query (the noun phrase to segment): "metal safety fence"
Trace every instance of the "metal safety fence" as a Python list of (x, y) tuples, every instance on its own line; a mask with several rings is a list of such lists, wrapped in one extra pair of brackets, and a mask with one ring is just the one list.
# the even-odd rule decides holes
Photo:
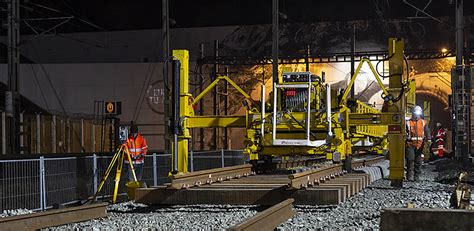
[[(39, 158), (11, 160), (0, 160), (0, 213), (4, 210), (17, 209), (45, 210), (57, 206), (77, 203), (93, 196), (113, 156), (93, 154), (89, 156), (47, 157), (39, 156)], [(189, 171), (195, 171), (242, 164), (246, 161), (241, 151), (235, 150), (217, 150), (219, 151), (189, 152)], [(171, 163), (172, 159), (171, 154), (159, 154), (153, 153), (146, 156), (142, 179), (149, 186), (157, 186), (169, 182), (168, 174), (172, 168)], [(104, 185), (99, 198), (108, 199), (112, 193), (115, 181), (115, 167)], [(123, 171), (119, 190), (120, 195), (126, 195), (125, 183), (127, 179), (127, 173)]]

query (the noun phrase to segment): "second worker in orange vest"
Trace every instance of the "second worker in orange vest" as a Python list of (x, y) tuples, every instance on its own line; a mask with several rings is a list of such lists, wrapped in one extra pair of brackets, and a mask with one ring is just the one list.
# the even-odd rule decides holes
[[(133, 122), (130, 128), (130, 132), (128, 138), (125, 143), (125, 144), (129, 151), (132, 161), (136, 176), (138, 181), (141, 181), (142, 176), (145, 157), (147, 153), (148, 148), (146, 140), (138, 132), (138, 128)], [(124, 160), (127, 167), (127, 175), (129, 181), (134, 181), (133, 176), (130, 169), (128, 160)]]
[(423, 158), (422, 153), (424, 144), (430, 140), (431, 140), (431, 135), (428, 126), (425, 121), (422, 117), (423, 112), (421, 106), (415, 106), (413, 110), (411, 119), (407, 121), (407, 138), (406, 143), (405, 156), (407, 172), (407, 181), (418, 181), (420, 177), (421, 173), (421, 167), (423, 162)]

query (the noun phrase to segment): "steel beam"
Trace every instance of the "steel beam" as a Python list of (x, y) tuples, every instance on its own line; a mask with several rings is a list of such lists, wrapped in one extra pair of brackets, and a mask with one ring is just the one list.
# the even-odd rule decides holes
[(279, 225), (295, 215), (295, 210), (294, 212), (292, 204), (294, 201), (294, 199), (290, 198), (279, 203), (251, 217), (246, 219), (240, 223), (230, 228), (229, 230), (238, 231), (249, 231), (256, 230), (254, 231), (265, 230), (272, 230), (279, 226)]
[(10, 217), (0, 218), (0, 227), (4, 230), (36, 230), (56, 226), (99, 218), (105, 217), (107, 216), (106, 209), (107, 203), (99, 203), (97, 204), (78, 206), (69, 208), (59, 209), (43, 212), (39, 212), (30, 214), (13, 216)]
[(229, 116), (197, 116), (189, 117), (188, 120), (188, 128), (200, 128), (221, 127), (225, 128), (230, 127), (239, 127), (243, 128), (246, 127), (246, 117), (244, 116), (235, 116), (231, 115)]
[[(278, 58), (280, 64), (306, 64), (306, 62), (311, 63), (328, 63), (351, 62), (351, 52), (345, 52), (343, 53), (312, 53), (308, 58), (306, 55), (280, 56)], [(218, 61), (212, 56), (208, 56), (197, 60), (198, 65), (214, 64), (216, 62), (221, 65), (230, 65), (228, 66), (237, 65), (268, 65), (272, 64), (272, 56), (256, 56), (252, 57), (246, 56), (219, 56)], [(414, 50), (412, 51), (407, 51), (404, 53), (408, 60), (442, 59), (442, 58), (455, 57), (455, 52), (453, 51), (441, 52), (437, 50)], [(388, 56), (388, 52), (384, 51), (368, 51), (364, 52), (354, 52), (354, 58), (355, 62), (359, 62), (362, 58), (366, 58), (372, 61), (384, 61)], [(470, 50), (469, 53), (473, 55), (474, 50)]]

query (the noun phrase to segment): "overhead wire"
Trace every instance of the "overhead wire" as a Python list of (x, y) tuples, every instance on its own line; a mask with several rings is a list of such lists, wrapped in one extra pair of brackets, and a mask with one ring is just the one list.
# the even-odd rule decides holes
[(30, 64), (30, 66), (32, 70), (34, 77), (35, 80), (38, 86), (43, 99), (45, 104), (45, 106), (48, 112), (50, 112), (50, 110), (47, 99), (46, 98), (42, 87), (41, 86), (40, 81), (38, 79), (37, 74), (34, 68), (33, 64)]
[[(147, 69), (145, 73), (145, 77), (142, 84), (139, 97), (138, 97), (134, 112), (132, 117), (132, 121), (136, 121), (141, 111), (141, 108), (145, 99), (146, 95), (146, 87), (149, 86), (153, 77), (157, 62), (151, 62), (147, 67)], [(156, 50), (158, 46), (156, 43), (155, 43), (151, 50), (153, 54), (157, 54)], [(167, 84), (168, 83), (164, 82), (165, 87), (167, 88)], [(155, 55), (153, 58), (157, 58)], [(166, 63), (162, 64), (166, 66)]]
[[(56, 88), (53, 83), (49, 75), (49, 74), (44, 66), (40, 61), (39, 63), (38, 63), (45, 76), (47, 81), (53, 92), (53, 93), (57, 100), (61, 108), (61, 109), (65, 116), (68, 116), (68, 114)], [(35, 54), (38, 58), (40, 57), (35, 45), (33, 44), (32, 43), (33, 52), (34, 50)]]
[(152, 74), (150, 74), (150, 70), (154, 69), (154, 67), (152, 68), (156, 63), (149, 63), (147, 66), (146, 72), (145, 73), (145, 77), (142, 84), (139, 96), (135, 105), (135, 109), (132, 117), (132, 121), (135, 121), (138, 116), (137, 114), (138, 114), (140, 110), (139, 107), (141, 106), (142, 98), (144, 98), (144, 95), (146, 95), (145, 90), (146, 86), (149, 84)]
[[(142, 97), (140, 102), (138, 106), (138, 110), (136, 115), (137, 116), (133, 118), (134, 121), (138, 119), (139, 114), (140, 114), (143, 103), (145, 100), (146, 95), (146, 91), (143, 91)], [(150, 86), (151, 81), (156, 67), (156, 64), (152, 66), (151, 73), (150, 72), (148, 80), (145, 86)]]

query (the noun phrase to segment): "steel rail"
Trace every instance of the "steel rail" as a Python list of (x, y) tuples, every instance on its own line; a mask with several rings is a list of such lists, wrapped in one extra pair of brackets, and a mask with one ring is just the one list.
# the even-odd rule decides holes
[(318, 164), (324, 161), (326, 161), (326, 157), (324, 156), (319, 156), (321, 157), (317, 157), (309, 159), (294, 160), (277, 162), (269, 163), (265, 163), (257, 164), (254, 168), (254, 169), (257, 173), (279, 169), (286, 169), (298, 167), (310, 166), (316, 164)]
[(10, 230), (14, 231), (23, 230), (35, 230), (78, 222), (105, 217), (107, 216), (106, 209), (107, 203), (99, 203), (95, 204), (87, 205), (65, 208), (52, 210), (48, 211), (29, 214), (12, 216), (3, 218), (0, 218), (0, 230)]
[(182, 174), (178, 174), (170, 176), (171, 182), (169, 187), (173, 189), (182, 189), (205, 184), (210, 184), (216, 182), (220, 182), (226, 180), (248, 176), (255, 174), (252, 170), (252, 165), (248, 164), (241, 165), (221, 168), (192, 172)]
[(292, 203), (294, 202), (294, 198), (290, 198), (275, 205), (251, 217), (246, 219), (240, 223), (228, 229), (230, 230), (237, 231), (245, 230), (246, 231), (251, 231), (256, 230), (254, 231), (267, 230), (272, 230), (279, 226), (279, 225), (295, 215), (295, 211), (293, 209)]
[(305, 188), (319, 183), (324, 182), (330, 179), (343, 174), (344, 173), (343, 164), (333, 164), (331, 165), (325, 166), (315, 169), (299, 173), (292, 174), (288, 176), (290, 182), (288, 186), (289, 189), (296, 189)]
[(359, 168), (365, 166), (369, 166), (377, 163), (382, 161), (386, 159), (386, 157), (384, 156), (377, 156), (379, 157), (365, 159), (353, 160), (352, 163), (352, 168), (354, 169)]
[[(342, 164), (334, 164), (325, 166), (315, 169), (299, 173), (292, 174), (288, 176), (290, 181), (288, 185), (288, 189), (299, 189), (313, 186), (326, 181), (342, 175), (347, 172), (344, 168)], [(386, 159), (383, 155), (378, 157), (358, 160), (352, 160), (352, 167), (353, 169), (362, 167), (372, 165)]]

